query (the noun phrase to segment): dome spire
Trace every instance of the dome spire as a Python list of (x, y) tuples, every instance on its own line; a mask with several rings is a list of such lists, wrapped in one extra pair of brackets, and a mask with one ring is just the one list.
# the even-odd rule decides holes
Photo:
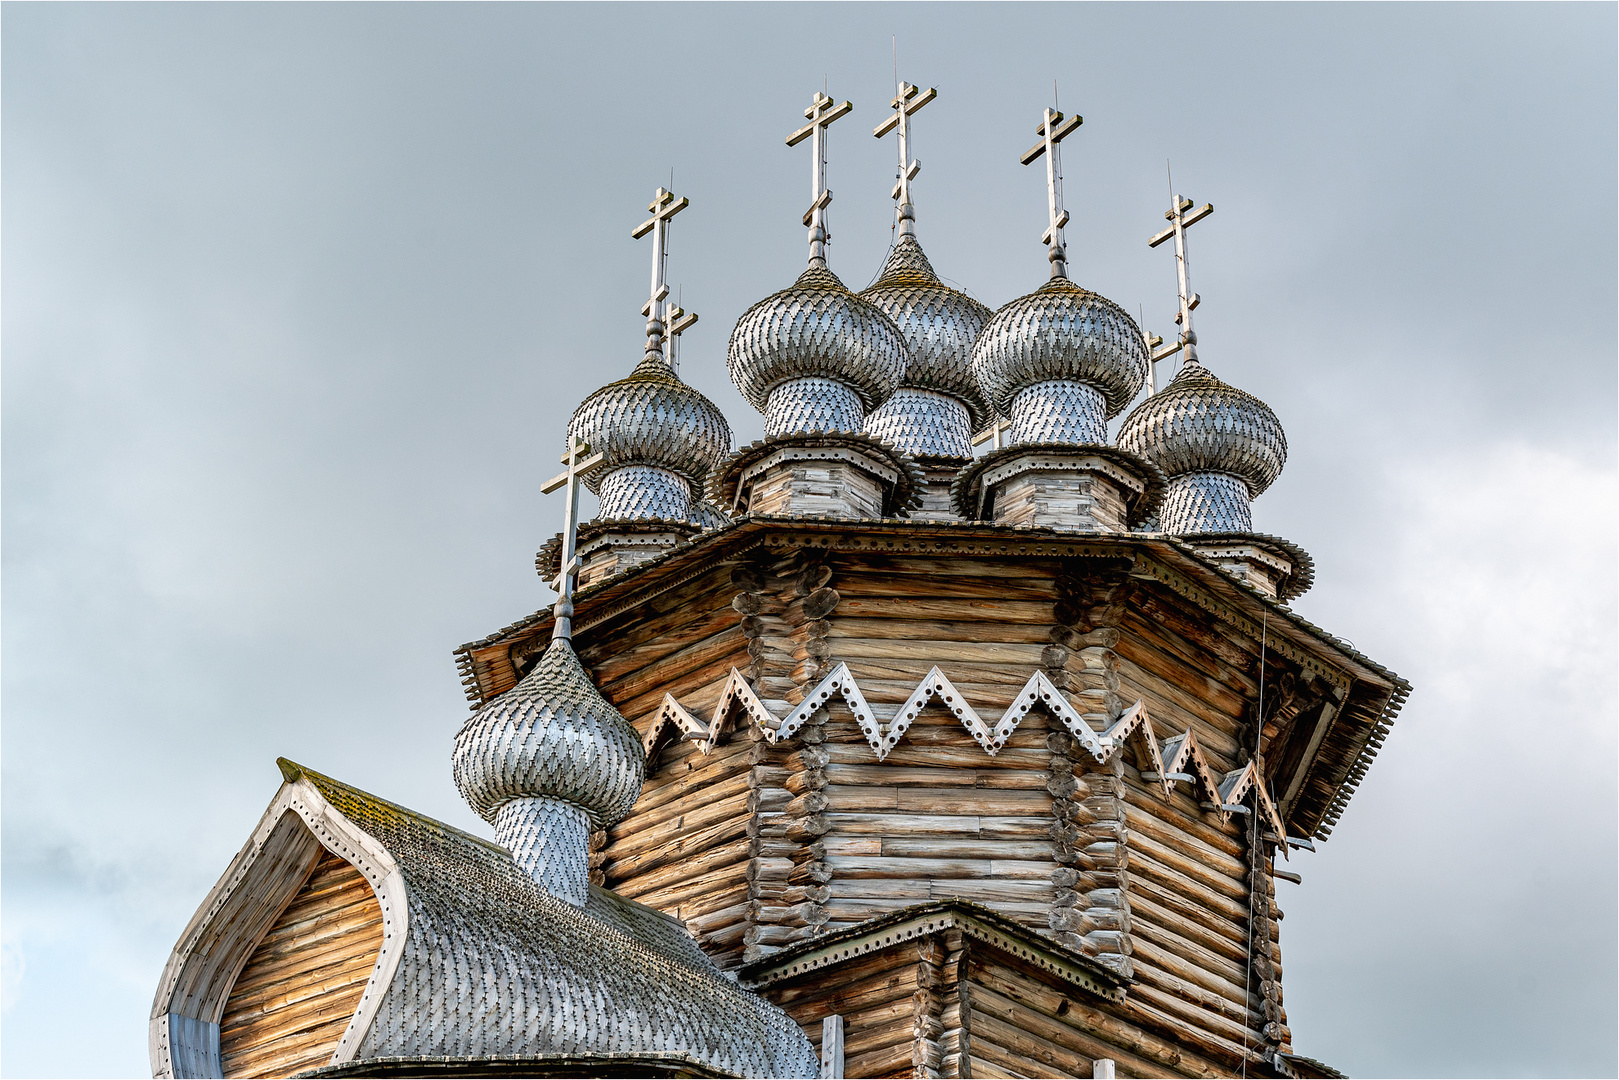
[[(697, 322), (697, 317), (669, 303), (666, 276), (669, 221), (690, 203), (659, 186), (649, 207), (652, 216), (632, 230), (632, 238), (653, 237), (649, 298), (641, 311), (647, 318), (644, 356), (629, 375), (594, 392), (578, 407), (569, 423), (569, 436), (584, 441), (605, 454), (605, 467), (592, 472), (585, 482), (602, 499), (598, 521), (642, 520), (689, 521), (709, 471), (729, 450), (731, 434), (726, 419), (711, 401), (679, 379), (675, 362), (676, 337)], [(601, 564), (587, 559), (587, 584)], [(636, 546), (645, 554), (651, 550), (642, 542)]]
[(920, 162), (910, 157), (909, 138), (909, 117), (938, 96), (935, 87), (922, 92), (919, 87), (906, 83), (898, 83), (896, 96), (891, 103), (893, 114), (874, 129), (874, 137), (881, 138), (892, 131), (897, 131), (898, 177), (890, 196), (895, 200), (899, 236), (915, 236), (915, 217), (910, 195), (910, 182), (920, 171)]
[(833, 196), (827, 185), (827, 130), (831, 124), (852, 111), (852, 103), (846, 100), (840, 105), (824, 93), (818, 91), (804, 115), (810, 122), (787, 136), (786, 145), (791, 148), (808, 138), (812, 140), (812, 205), (804, 216), (804, 223), (809, 229), (809, 263), (811, 267), (826, 268), (826, 245), (830, 238), (826, 223), (826, 210)]
[(663, 345), (667, 329), (665, 302), (670, 291), (665, 279), (669, 220), (690, 204), (688, 198), (675, 196), (660, 185), (648, 207), (653, 216), (632, 230), (632, 238), (639, 239), (651, 233), (653, 237), (650, 298), (641, 311), (647, 318), (646, 360), (667, 366)]
[(644, 751), (636, 732), (597, 690), (571, 645), (578, 493), (582, 471), (600, 464), (601, 454), (587, 456), (589, 447), (570, 435), (566, 471), (542, 487), (545, 494), (566, 487), (561, 568), (553, 586), (558, 592), (552, 641), (535, 666), (513, 687), (474, 713), (457, 733), (452, 761), (456, 786), (474, 810), (495, 827), (498, 840), (539, 887), (576, 906), (583, 907), (589, 898), (589, 833), (623, 819), (639, 797), (644, 767)]
[(1051, 107), (1046, 107), (1042, 122), (1035, 131), (1043, 139), (1019, 158), (1022, 164), (1029, 165), (1043, 156), (1046, 160), (1049, 224), (1041, 239), (1049, 248), (1050, 276), (1054, 279), (1067, 277), (1065, 245), (1062, 231), (1070, 216), (1062, 207), (1061, 176), (1056, 159), (1058, 144), (1083, 124), (1083, 116), (1076, 115), (1065, 119), (1063, 113)]
[(589, 445), (576, 438), (569, 437), (569, 450), (560, 458), (568, 469), (541, 486), (541, 494), (549, 494), (566, 486), (567, 494), (564, 504), (564, 522), (562, 536), (561, 569), (556, 579), (547, 584), (559, 594), (554, 609), (553, 641), (571, 641), (572, 600), (578, 568), (576, 557), (578, 514), (578, 494), (583, 475), (604, 462), (604, 454), (592, 453)]
[(1180, 329), (1176, 343), (1155, 348), (1151, 355), (1152, 365), (1151, 385), (1156, 392), (1155, 363), (1181, 351), (1184, 363), (1197, 363), (1197, 338), (1192, 325), (1192, 312), (1200, 303), (1200, 296), (1190, 289), (1185, 231), (1192, 225), (1211, 215), (1214, 209), (1211, 203), (1191, 212), (1195, 202), (1173, 192), (1172, 177), (1170, 183), (1171, 207), (1164, 215), (1172, 224), (1149, 239), (1149, 248), (1155, 248), (1173, 237), (1175, 245), (1179, 305), (1175, 320)]

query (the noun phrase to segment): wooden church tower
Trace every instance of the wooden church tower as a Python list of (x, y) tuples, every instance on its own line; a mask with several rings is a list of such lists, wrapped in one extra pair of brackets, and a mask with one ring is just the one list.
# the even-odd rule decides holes
[[(765, 415), (766, 438), (733, 453), (725, 417), (678, 376), (677, 336), (695, 318), (668, 304), (663, 267), (666, 230), (685, 202), (660, 188), (637, 235), (654, 237), (646, 354), (630, 376), (595, 393), (574, 414), (560, 487), (587, 483), (602, 499), (597, 519), (565, 530), (539, 554), (539, 571), (563, 596), (558, 605), (457, 650), (474, 715), (457, 739), (456, 781), (542, 896), (669, 916), (687, 931), (714, 970), (716, 1016), (735, 987), (778, 1047), (766, 1064), (684, 1048), (680, 1075), (818, 1075), (841, 1077), (1339, 1076), (1295, 1049), (1285, 1007), (1277, 880), (1298, 881), (1286, 857), (1328, 836), (1410, 691), (1406, 682), (1286, 606), (1312, 584), (1313, 563), (1294, 543), (1253, 531), (1250, 506), (1286, 462), (1283, 428), (1262, 401), (1217, 379), (1198, 359), (1185, 230), (1213, 210), (1175, 196), (1154, 246), (1173, 240), (1180, 304), (1174, 343), (1148, 337), (1120, 306), (1068, 280), (1057, 148), (1081, 121), (1047, 108), (1024, 162), (1046, 169), (1048, 280), (995, 312), (939, 280), (917, 240), (909, 118), (936, 95), (904, 84), (877, 136), (898, 136), (897, 240), (876, 283), (856, 295), (827, 266), (826, 132), (851, 107), (818, 93), (788, 144), (812, 143), (809, 265), (795, 283), (744, 312), (730, 337), (728, 368), (742, 395)], [(322, 1075), (402, 1073), (400, 1053), (339, 1047)], [(554, 1048), (517, 1048), (529, 1075), (569, 1075)], [(500, 1072), (471, 1053), (451, 1057), (465, 1076)], [(1154, 365), (1178, 352), (1179, 374), (1158, 388)], [(345, 1037), (370, 1038), (358, 1013), (343, 1015)], [(342, 851), (311, 872), (342, 876)], [(161, 989), (155, 1017), (182, 1015)], [(1106, 423), (1136, 404), (1111, 442)]]

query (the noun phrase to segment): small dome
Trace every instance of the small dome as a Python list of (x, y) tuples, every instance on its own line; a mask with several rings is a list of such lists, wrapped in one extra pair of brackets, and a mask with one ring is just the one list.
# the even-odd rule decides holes
[(603, 452), (606, 462), (587, 477), (587, 486), (597, 492), (602, 477), (613, 469), (628, 465), (648, 465), (667, 469), (689, 479), (693, 491), (701, 491), (709, 470), (730, 452), (731, 430), (722, 412), (700, 392), (681, 381), (658, 353), (648, 355), (629, 376), (593, 392), (576, 410), (567, 428), (570, 435), (588, 442), (594, 452)]
[(972, 369), (987, 398), (1004, 415), (1010, 415), (1012, 400), (1022, 389), (1043, 382), (1065, 380), (1094, 384), (1105, 397), (1109, 418), (1125, 408), (1145, 382), (1149, 360), (1142, 336), (1134, 320), (1118, 305), (1063, 278), (1053, 278), (1036, 291), (1009, 303), (996, 312), (979, 337), (973, 353)]
[(1150, 459), (1172, 478), (1193, 472), (1224, 472), (1241, 478), (1254, 498), (1272, 484), (1285, 466), (1287, 451), (1285, 434), (1274, 412), (1261, 400), (1216, 378), (1200, 363), (1188, 362), (1165, 389), (1143, 401), (1123, 422), (1116, 445)]
[(972, 373), (973, 345), (993, 314), (989, 308), (963, 293), (942, 284), (913, 235), (902, 235), (890, 254), (877, 281), (859, 294), (889, 316), (904, 336), (911, 353), (901, 386), (944, 392), (965, 401), (971, 413), (974, 431), (985, 427), (992, 418), (992, 411)]
[(627, 816), (640, 793), (644, 772), (644, 749), (635, 731), (597, 690), (567, 640), (553, 640), (533, 669), (514, 687), (471, 716), (456, 735), (453, 759), (455, 784), (471, 807), (493, 824), (501, 806), (512, 799), (546, 797), (566, 801), (583, 809), (598, 830)]
[(907, 367), (908, 351), (904, 337), (881, 310), (848, 290), (831, 270), (812, 265), (788, 288), (757, 303), (740, 317), (730, 337), (727, 362), (730, 378), (749, 403), (763, 413), (771, 390), (789, 380), (820, 377), (843, 383), (855, 391), (868, 411), (886, 399), (899, 384)]

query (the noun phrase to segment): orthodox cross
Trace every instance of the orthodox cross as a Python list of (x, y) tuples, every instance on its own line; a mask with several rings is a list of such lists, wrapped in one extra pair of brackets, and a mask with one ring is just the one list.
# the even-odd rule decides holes
[(559, 574), (548, 585), (560, 595), (554, 607), (555, 616), (552, 640), (571, 640), (572, 601), (578, 568), (577, 557), (578, 492), (583, 475), (603, 463), (605, 455), (591, 452), (588, 444), (576, 438), (569, 437), (569, 450), (560, 457), (568, 469), (541, 486), (541, 494), (549, 494), (563, 487), (567, 488), (562, 536), (562, 547)]
[(667, 333), (668, 337), (667, 362), (672, 372), (677, 376), (679, 371), (677, 350), (679, 336), (698, 322), (698, 314), (689, 312), (677, 305), (672, 305), (667, 310), (666, 314), (668, 321)]
[(926, 91), (907, 83), (901, 83), (896, 96), (891, 103), (894, 113), (874, 130), (874, 136), (880, 138), (892, 131), (898, 131), (898, 150), (899, 172), (897, 181), (890, 196), (896, 201), (900, 235), (914, 235), (914, 209), (911, 203), (909, 184), (920, 172), (920, 162), (909, 157), (909, 117), (936, 97), (936, 89), (930, 88)]
[(1190, 213), (1194, 205), (1194, 201), (1172, 194), (1171, 209), (1163, 215), (1171, 222), (1170, 226), (1149, 238), (1149, 247), (1153, 249), (1171, 238), (1175, 239), (1179, 306), (1175, 319), (1180, 328), (1177, 342), (1171, 345), (1158, 344), (1150, 353), (1152, 365), (1180, 350), (1184, 362), (1197, 363), (1196, 345), (1197, 339), (1192, 326), (1192, 311), (1200, 304), (1200, 296), (1190, 290), (1187, 264), (1185, 231), (1192, 225), (1213, 213), (1213, 204), (1207, 204)]
[(832, 194), (826, 185), (826, 167), (827, 163), (826, 132), (829, 125), (852, 111), (852, 104), (846, 100), (840, 105), (822, 92), (817, 92), (804, 115), (810, 122), (787, 136), (786, 145), (792, 148), (807, 138), (812, 139), (812, 203), (802, 221), (809, 229), (810, 265), (825, 268), (825, 248), (829, 235), (826, 225), (826, 209), (832, 199)]
[(1060, 181), (1055, 162), (1057, 145), (1083, 123), (1083, 117), (1076, 115), (1065, 119), (1061, 112), (1049, 107), (1044, 110), (1044, 118), (1036, 132), (1043, 140), (1021, 155), (1020, 162), (1028, 166), (1043, 155), (1046, 159), (1049, 223), (1041, 242), (1048, 245), (1052, 278), (1066, 278), (1066, 259), (1062, 231), (1070, 216), (1061, 206)]
[(663, 355), (663, 340), (666, 328), (663, 305), (669, 291), (665, 278), (668, 230), (670, 219), (690, 204), (686, 197), (677, 197), (660, 186), (648, 208), (652, 216), (632, 230), (632, 238), (639, 239), (651, 232), (654, 240), (653, 247), (650, 298), (641, 311), (647, 318), (647, 353)]

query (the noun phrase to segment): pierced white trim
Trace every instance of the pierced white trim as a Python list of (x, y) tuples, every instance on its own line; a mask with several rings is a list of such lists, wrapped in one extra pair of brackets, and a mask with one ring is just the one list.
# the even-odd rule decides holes
[(710, 754), (738, 709), (750, 717), (771, 745), (792, 737), (837, 695), (848, 705), (880, 762), (888, 757), (929, 702), (937, 697), (990, 756), (997, 754), (1026, 715), (1038, 705), (1046, 708), (1100, 765), (1129, 745), (1134, 751), (1138, 768), (1167, 800), (1177, 783), (1188, 783), (1224, 824), (1233, 813), (1225, 809), (1244, 797), (1251, 788), (1257, 790), (1262, 812), (1278, 837), (1286, 836), (1280, 817), (1252, 762), (1217, 779), (1191, 729), (1159, 743), (1144, 702), (1140, 699), (1122, 712), (1102, 733), (1095, 730), (1042, 670), (1037, 670), (995, 724), (988, 723), (935, 665), (886, 724), (875, 714), (846, 663), (840, 662), (784, 718), (778, 719), (757, 696), (743, 675), (733, 667), (710, 720), (706, 724), (666, 692), (644, 741), (649, 771), (655, 768), (654, 749), (671, 725), (700, 747), (702, 754)]
[[(382, 910), (384, 941), (359, 1003), (328, 1064), (350, 1061), (371, 1023), (403, 954), (408, 918), (404, 880), (391, 854), (334, 808), (306, 778), (282, 785), (249, 841), (202, 904), (171, 955), (159, 985), (150, 1022), (149, 1039), (154, 1077), (219, 1075), (218, 1022), (233, 984), (255, 945), (303, 884), (322, 847), (351, 863), (368, 882)], [(283, 820), (293, 816), (302, 823), (284, 829)], [(243, 917), (249, 905), (257, 905), (253, 917)]]

